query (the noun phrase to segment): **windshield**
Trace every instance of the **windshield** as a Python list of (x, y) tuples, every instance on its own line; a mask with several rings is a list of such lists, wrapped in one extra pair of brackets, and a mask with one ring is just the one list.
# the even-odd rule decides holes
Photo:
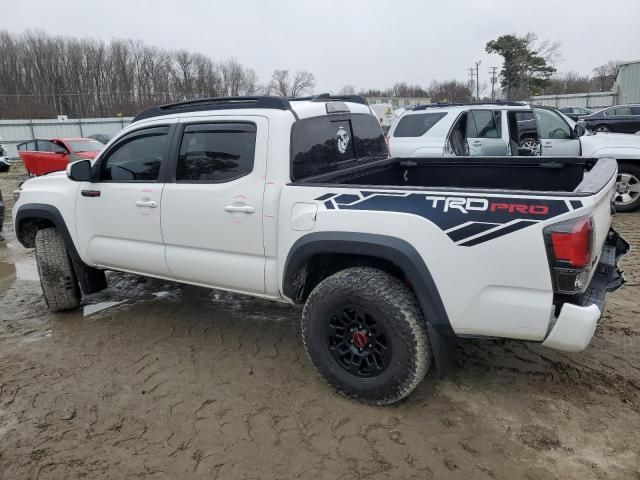
[(79, 153), (84, 152), (99, 151), (103, 149), (105, 145), (100, 142), (96, 140), (69, 140), (65, 142), (71, 147), (73, 152)]

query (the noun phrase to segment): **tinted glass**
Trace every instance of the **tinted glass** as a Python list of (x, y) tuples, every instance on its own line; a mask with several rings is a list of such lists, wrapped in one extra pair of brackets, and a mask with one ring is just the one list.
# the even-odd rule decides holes
[(613, 115), (618, 116), (627, 116), (632, 114), (631, 112), (631, 108), (629, 107), (618, 107), (614, 109)]
[(636, 116), (640, 115), (640, 106), (633, 106), (635, 107), (631, 107), (631, 114)]
[(475, 111), (472, 111), (472, 117), (474, 121), (476, 133), (475, 136), (469, 138), (499, 138), (499, 134), (496, 125), (493, 112), (486, 110), (479, 110)]
[(571, 138), (571, 130), (567, 123), (563, 120), (561, 116), (552, 111), (543, 109), (535, 109), (538, 126), (541, 138), (546, 139), (566, 139)]
[(292, 131), (292, 179), (297, 180), (316, 174), (337, 170), (342, 166), (346, 166), (363, 161), (372, 161), (384, 158), (388, 155), (381, 127), (374, 116), (363, 114), (318, 117), (299, 121), (294, 124)]
[(423, 135), (435, 125), (440, 120), (448, 114), (445, 112), (433, 112), (431, 113), (411, 114), (403, 116), (399, 121), (397, 126), (393, 134), (394, 137), (419, 137)]
[(208, 125), (191, 125), (186, 127), (182, 138), (176, 173), (176, 181), (222, 182), (229, 181), (245, 175), (252, 171), (255, 153), (256, 131), (255, 126), (250, 124), (212, 124)]
[(107, 181), (158, 181), (161, 164), (166, 158), (168, 143), (168, 127), (151, 129), (148, 133), (141, 133), (135, 136), (127, 138), (116, 145), (115, 149), (110, 151), (103, 165), (101, 179)]
[(99, 151), (103, 149), (105, 145), (97, 140), (67, 140), (66, 142), (74, 152), (78, 152)]
[(53, 152), (54, 150), (54, 143), (48, 140), (37, 140), (37, 148), (36, 146), (37, 151), (46, 152)]

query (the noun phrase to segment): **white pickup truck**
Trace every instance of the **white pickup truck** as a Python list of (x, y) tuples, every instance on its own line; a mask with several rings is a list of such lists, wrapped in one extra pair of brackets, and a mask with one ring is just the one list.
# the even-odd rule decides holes
[(104, 270), (118, 270), (304, 305), (301, 331), (311, 361), (324, 378), (342, 394), (372, 404), (390, 404), (410, 394), (434, 362), (440, 374), (446, 370), (455, 336), (523, 339), (570, 352), (587, 347), (603, 309), (605, 292), (619, 287), (624, 281), (616, 265), (629, 246), (609, 226), (617, 169), (614, 159), (558, 158), (483, 158), (454, 160), (389, 158), (380, 125), (363, 98), (322, 95), (302, 99), (263, 97), (215, 98), (156, 107), (142, 113), (106, 146), (94, 161), (82, 160), (59, 172), (26, 181), (13, 211), (16, 236), (24, 246), (35, 250), (44, 295), (51, 311), (78, 308), (82, 296), (106, 287)]

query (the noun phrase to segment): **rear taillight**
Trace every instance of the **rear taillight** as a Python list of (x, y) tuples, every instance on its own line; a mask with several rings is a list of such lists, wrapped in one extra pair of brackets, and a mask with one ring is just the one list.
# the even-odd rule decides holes
[(592, 216), (587, 216), (569, 220), (545, 227), (544, 232), (548, 258), (551, 269), (554, 291), (563, 294), (572, 294), (581, 293), (586, 289), (592, 267), (593, 251), (593, 225)]

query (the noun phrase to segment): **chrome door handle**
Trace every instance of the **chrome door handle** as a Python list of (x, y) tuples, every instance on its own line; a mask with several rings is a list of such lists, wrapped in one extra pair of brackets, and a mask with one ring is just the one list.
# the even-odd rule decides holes
[(156, 201), (148, 200), (150, 201), (141, 200), (135, 201), (135, 205), (139, 207), (143, 207), (156, 208), (158, 204)]
[(482, 146), (482, 142), (478, 141), (477, 141), (473, 143), (473, 146)]
[(255, 209), (253, 206), (247, 205), (239, 205), (231, 204), (233, 205), (228, 205), (224, 207), (225, 211), (233, 213), (238, 212), (242, 213), (249, 214), (255, 213)]

